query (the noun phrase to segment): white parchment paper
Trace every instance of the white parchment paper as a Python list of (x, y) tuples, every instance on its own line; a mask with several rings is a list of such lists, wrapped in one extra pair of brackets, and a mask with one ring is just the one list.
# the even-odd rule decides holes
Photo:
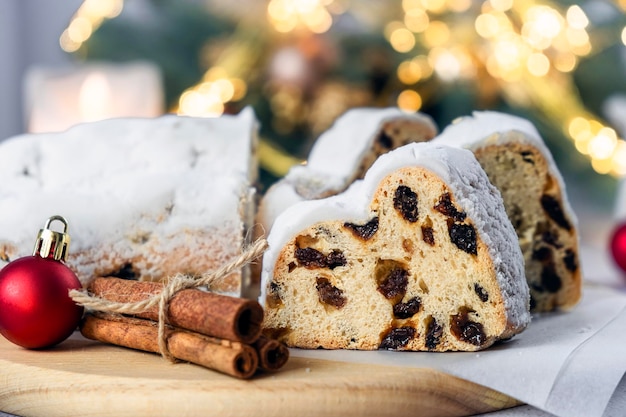
[(451, 352), (447, 353), (413, 352), (322, 350), (291, 349), (292, 356), (338, 361), (391, 366), (433, 368), (488, 387), (558, 416), (601, 416), (612, 397), (626, 369), (626, 354), (622, 351), (626, 343), (626, 293), (602, 286), (585, 286), (581, 302), (571, 312), (546, 314), (536, 317), (525, 331), (508, 342), (502, 343), (480, 352)]

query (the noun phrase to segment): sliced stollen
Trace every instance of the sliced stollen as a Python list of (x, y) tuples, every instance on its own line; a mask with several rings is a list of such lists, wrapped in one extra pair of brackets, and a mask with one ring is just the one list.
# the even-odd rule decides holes
[(344, 191), (354, 181), (363, 177), (377, 157), (391, 150), (409, 143), (428, 141), (437, 134), (437, 128), (429, 116), (419, 113), (408, 113), (396, 108), (358, 108), (350, 109), (338, 118), (329, 129), (316, 139), (305, 164), (292, 167), (286, 176), (270, 187), (261, 200), (256, 222), (261, 225), (265, 232), (269, 231), (275, 218), (289, 206), (300, 201), (327, 197)]
[(346, 192), (324, 199), (304, 201), (289, 207), (277, 218), (268, 238), (269, 250), (264, 254), (260, 302), (265, 308), (264, 332), (292, 347), (313, 348), (379, 349), (444, 351), (453, 350), (473, 351), (486, 348), (498, 340), (510, 338), (524, 329), (530, 321), (528, 288), (524, 278), (523, 259), (513, 228), (507, 218), (499, 192), (490, 182), (470, 151), (421, 142), (404, 146), (379, 157), (362, 180), (356, 181)]
[(573, 307), (581, 297), (581, 269), (579, 263), (579, 250), (577, 218), (569, 203), (564, 182), (549, 150), (535, 127), (527, 120), (514, 116), (497, 112), (475, 112), (472, 117), (464, 117), (449, 126), (435, 139), (435, 143), (461, 147), (472, 150), (491, 181), (501, 192), (509, 219), (514, 226), (525, 260), (525, 269), (531, 295), (531, 311), (544, 312)]
[[(3, 265), (10, 260), (32, 254), (37, 233), (51, 215), (62, 215), (68, 220), (71, 239), (67, 264), (84, 284), (96, 276), (115, 276), (142, 280), (159, 281), (179, 273), (197, 275), (214, 270), (241, 255), (246, 232), (252, 224), (255, 209), (256, 151), (257, 120), (249, 107), (237, 115), (211, 119), (182, 117), (170, 115), (152, 119), (115, 119), (80, 125), (60, 133), (20, 135), (0, 143), (0, 215), (4, 222), (0, 230), (0, 256)], [(246, 270), (232, 274), (213, 288), (218, 292), (239, 295)]]

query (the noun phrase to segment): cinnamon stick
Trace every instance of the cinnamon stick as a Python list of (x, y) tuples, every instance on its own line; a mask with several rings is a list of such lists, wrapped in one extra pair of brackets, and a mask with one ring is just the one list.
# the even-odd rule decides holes
[[(255, 341), (261, 334), (261, 324), (263, 320), (263, 309), (257, 301), (222, 295), (195, 289), (188, 289), (177, 292), (169, 301), (169, 305), (167, 313), (167, 323), (177, 327), (220, 338), (249, 344)], [(94, 279), (88, 286), (88, 291), (99, 297), (113, 302), (128, 303), (142, 301), (161, 292), (163, 288), (162, 284), (153, 282), (133, 281), (110, 277)], [(158, 306), (157, 306), (135, 316), (153, 320), (158, 320)]]
[[(256, 351), (250, 346), (242, 343), (221, 340), (178, 329), (168, 328), (166, 334), (167, 346), (171, 355), (178, 359), (190, 362), (242, 379), (250, 378), (255, 372), (258, 366), (258, 357)], [(146, 320), (107, 314), (87, 314), (80, 326), (81, 333), (87, 338), (126, 347), (150, 352), (159, 353), (158, 338), (158, 330), (155, 322)]]
[(289, 357), (289, 350), (285, 345), (275, 339), (271, 339), (263, 335), (261, 335), (257, 341), (252, 345), (257, 352), (259, 357), (259, 367), (264, 370), (269, 371), (275, 371), (279, 369), (284, 365), (285, 365)]

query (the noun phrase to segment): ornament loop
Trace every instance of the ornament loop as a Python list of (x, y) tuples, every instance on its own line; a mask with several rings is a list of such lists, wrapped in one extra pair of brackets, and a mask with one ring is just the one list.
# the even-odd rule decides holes
[[(63, 216), (55, 215), (49, 218), (46, 222), (43, 229), (39, 231), (33, 252), (33, 256), (39, 256), (43, 258), (51, 258), (57, 261), (66, 261), (67, 255), (69, 249), (70, 237), (68, 233), (68, 222)], [(63, 224), (63, 232), (54, 231), (50, 229), (51, 223), (56, 220)]]

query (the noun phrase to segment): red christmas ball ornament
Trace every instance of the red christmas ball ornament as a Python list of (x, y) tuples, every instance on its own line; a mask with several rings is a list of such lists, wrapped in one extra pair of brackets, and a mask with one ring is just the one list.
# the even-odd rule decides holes
[[(81, 284), (74, 272), (63, 263), (66, 260), (70, 239), (67, 233), (68, 223), (62, 216), (52, 216), (39, 233), (32, 256), (23, 257), (11, 262), (0, 271), (0, 333), (10, 341), (25, 348), (34, 349), (49, 347), (61, 342), (71, 335), (78, 325), (83, 313), (83, 307), (76, 304), (70, 297), (68, 293), (70, 289), (81, 289)], [(55, 219), (64, 224), (64, 233), (51, 230), (50, 225)]]
[(612, 256), (616, 264), (626, 273), (626, 222), (617, 226), (612, 235), (610, 243), (610, 247)]

